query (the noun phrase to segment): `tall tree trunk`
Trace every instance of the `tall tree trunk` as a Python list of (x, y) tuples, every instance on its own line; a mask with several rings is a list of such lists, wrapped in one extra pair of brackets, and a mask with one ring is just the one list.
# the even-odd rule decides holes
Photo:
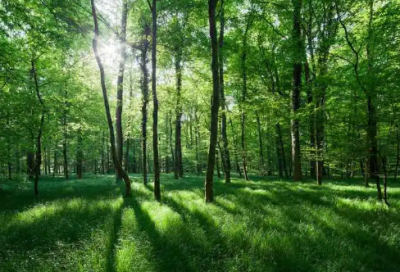
[[(309, 63), (306, 60), (305, 67), (305, 78), (307, 85), (307, 99), (308, 105), (310, 109), (309, 115), (310, 117), (309, 125), (310, 143), (310, 173), (311, 177), (315, 178), (316, 176), (316, 156), (315, 145), (316, 147), (315, 140), (315, 121), (314, 115), (315, 117), (313, 101), (312, 87), (310, 71)], [(313, 40), (310, 34), (309, 40)]]
[(389, 206), (388, 200), (387, 197), (387, 169), (386, 167), (387, 159), (388, 158), (384, 157), (382, 159), (382, 166), (384, 174), (384, 192), (383, 199), (386, 205)]
[(302, 0), (293, 1), (294, 5), (293, 26), (293, 41), (294, 45), (293, 60), (293, 80), (292, 103), (292, 113), (293, 115), (291, 123), (292, 152), (293, 180), (298, 181), (302, 180), (301, 158), (300, 149), (299, 121), (297, 114), (300, 107), (300, 101), (302, 70), (302, 60), (304, 52), (301, 34), (301, 14)]
[(232, 119), (230, 118), (231, 129), (233, 137), (234, 147), (235, 160), (236, 170), (240, 177), (241, 178), (242, 178), (242, 174), (239, 163), (238, 153), (237, 146), (237, 142), (234, 130)]
[(222, 154), (225, 177), (225, 183), (231, 183), (231, 165), (229, 149), (229, 144), (227, 134), (227, 119), (226, 115), (227, 107), (225, 98), (224, 87), (225, 83), (224, 82), (224, 53), (223, 49), (224, 45), (225, 20), (224, 13), (224, 0), (221, 0), (220, 23), (219, 48), (219, 63), (220, 85), (221, 107), (222, 112), (221, 113), (221, 131), (223, 146)]
[(284, 144), (283, 145), (283, 140), (282, 136), (281, 127), (279, 123), (277, 123), (276, 126), (279, 143), (279, 150), (282, 162), (283, 171), (285, 172), (285, 177), (288, 178), (289, 176), (287, 169), (287, 164), (286, 160)]
[(367, 98), (368, 110), (368, 122), (367, 135), (369, 146), (369, 151), (370, 177), (375, 179), (376, 183), (377, 189), (378, 200), (382, 200), (382, 194), (381, 190), (379, 173), (378, 154), (378, 148), (377, 133), (378, 129), (377, 108), (376, 103), (378, 99), (374, 79), (375, 81), (375, 73), (373, 65), (374, 62), (372, 52), (372, 35), (373, 29), (372, 27), (374, 11), (374, 0), (369, 0), (369, 5), (370, 11), (368, 33), (368, 40), (366, 48), (368, 64), (368, 72), (369, 80), (371, 80), (370, 84), (369, 89), (365, 90)]
[(280, 129), (278, 123), (276, 125), (276, 149), (278, 164), (278, 172), (279, 178), (283, 178), (283, 161), (281, 149), (280, 138)]
[(260, 164), (260, 170), (263, 176), (264, 174), (265, 176), (265, 162), (263, 146), (262, 136), (262, 132), (260, 118), (258, 114), (257, 115), (256, 117), (257, 121), (258, 136), (259, 140), (259, 146)]
[(160, 172), (159, 157), (158, 134), (158, 112), (159, 104), (157, 96), (157, 79), (156, 75), (157, 53), (157, 0), (152, 0), (152, 61), (152, 84), (153, 106), (153, 149), (154, 171), (154, 196), (157, 201), (161, 201), (160, 182)]
[(243, 169), (244, 176), (245, 180), (249, 181), (249, 179), (247, 171), (247, 154), (245, 136), (245, 127), (246, 115), (245, 111), (243, 107), (246, 102), (247, 90), (247, 39), (248, 33), (250, 26), (250, 19), (248, 19), (248, 21), (243, 38), (243, 45), (241, 59), (242, 79), (243, 83), (242, 90), (242, 96), (241, 103), (244, 105), (241, 105), (241, 150)]
[(101, 85), (105, 107), (105, 108), (110, 135), (111, 153), (113, 162), (116, 172), (124, 179), (125, 183), (126, 196), (131, 196), (131, 183), (129, 177), (123, 169), (118, 159), (115, 144), (115, 137), (113, 124), (108, 100), (108, 95), (105, 80), (105, 75), (104, 68), (97, 50), (97, 46), (99, 34), (99, 30), (98, 26), (97, 15), (94, 0), (91, 0), (92, 12), (95, 28), (94, 30), (95, 34), (92, 44), (96, 60), (100, 71)]
[(83, 175), (83, 160), (82, 141), (82, 136), (81, 125), (78, 130), (77, 137), (77, 144), (76, 167), (76, 171), (77, 179), (82, 179)]
[(101, 174), (105, 174), (105, 135), (103, 130), (102, 134), (102, 138), (101, 153)]
[(395, 183), (397, 178), (399, 165), (400, 161), (400, 140), (399, 129), (396, 125), (396, 162), (394, 178), (394, 183)]
[(36, 138), (36, 157), (34, 169), (34, 193), (36, 197), (37, 197), (39, 193), (38, 186), (40, 173), (40, 169), (42, 162), (41, 144), (43, 128), (44, 126), (45, 113), (46, 113), (44, 102), (40, 93), (39, 86), (38, 78), (36, 68), (36, 63), (35, 63), (37, 59), (32, 59), (31, 64), (31, 71), (34, 82), (37, 97), (39, 101), (42, 108), (42, 110), (39, 128), (38, 130), (38, 134)]
[(219, 154), (217, 153), (220, 153), (216, 151), (216, 159), (217, 175), (219, 180), (221, 177), (220, 167), (219, 160)]
[(126, 144), (125, 157), (125, 164), (124, 162), (125, 170), (128, 174), (130, 170), (129, 165), (130, 160), (129, 160), (130, 144), (130, 139), (129, 134), (126, 140)]
[(67, 181), (69, 178), (68, 166), (67, 147), (67, 117), (69, 104), (67, 98), (68, 100), (68, 94), (66, 89), (64, 92), (64, 105), (62, 121), (63, 129), (63, 141), (62, 145), (63, 149), (62, 148), (63, 158), (63, 164), (64, 176)]
[(218, 114), (220, 103), (219, 104), (220, 94), (219, 78), (218, 49), (218, 42), (215, 17), (216, 7), (218, 0), (209, 0), (208, 4), (209, 6), (209, 24), (211, 41), (212, 61), (211, 69), (212, 73), (213, 83), (213, 90), (211, 110), (211, 116), (210, 139), (209, 152), (208, 156), (207, 169), (205, 181), (205, 202), (213, 202), (214, 199), (213, 194), (213, 179), (215, 163), (215, 157), (217, 141), (218, 131)]
[(182, 54), (181, 49), (179, 44), (176, 50), (175, 59), (175, 63), (176, 85), (177, 92), (176, 111), (176, 119), (175, 142), (175, 169), (174, 173), (175, 179), (182, 178), (183, 176), (182, 148), (182, 125), (181, 121), (182, 115), (181, 94), (182, 84)]
[(147, 185), (148, 179), (147, 174), (148, 176), (147, 159), (147, 129), (148, 111), (147, 107), (149, 102), (149, 75), (147, 66), (148, 58), (147, 59), (149, 44), (147, 33), (149, 32), (147, 30), (148, 26), (146, 25), (144, 30), (145, 36), (141, 43), (141, 52), (140, 65), (142, 73), (141, 85), (142, 93), (142, 126), (141, 130), (142, 136), (142, 152), (141, 156), (142, 162), (143, 184)]
[(54, 151), (53, 162), (53, 171), (52, 175), (54, 178), (57, 171), (58, 173), (57, 169), (58, 171), (58, 153), (57, 151), (58, 147), (58, 143), (56, 142)]
[(34, 153), (33, 148), (34, 150), (34, 142), (35, 140), (32, 132), (31, 131), (32, 135), (31, 136), (32, 144), (29, 151), (27, 153), (27, 171), (28, 177), (31, 181), (34, 177), (34, 167), (35, 160)]
[[(123, 100), (124, 76), (126, 56), (126, 30), (127, 26), (128, 6), (127, 0), (123, 0), (122, 9), (121, 25), (120, 42), (120, 54), (119, 69), (117, 81), (117, 96), (116, 119), (116, 150), (118, 163), (122, 166), (123, 158), (123, 139), (122, 122)], [(121, 181), (122, 176), (118, 170), (116, 173), (116, 180), (117, 182)]]
[(197, 110), (196, 108), (194, 115), (195, 113), (195, 124), (196, 122), (195, 131), (195, 140), (196, 148), (195, 146), (196, 152), (196, 171), (198, 175), (201, 171), (200, 156), (199, 148), (200, 150), (200, 120), (197, 114)]

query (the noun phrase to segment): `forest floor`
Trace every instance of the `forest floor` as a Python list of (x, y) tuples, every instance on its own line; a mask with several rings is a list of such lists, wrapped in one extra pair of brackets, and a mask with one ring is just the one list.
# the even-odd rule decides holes
[(215, 183), (215, 204), (203, 204), (203, 176), (189, 176), (176, 182), (171, 175), (162, 175), (163, 200), (160, 204), (153, 200), (152, 186), (146, 187), (140, 183), (140, 176), (133, 176), (133, 198), (123, 198), (123, 184), (115, 184), (114, 176), (94, 176), (79, 180), (65, 181), (61, 178), (43, 178), (40, 182), (40, 199), (34, 200), (31, 182), (2, 182), (0, 194), (0, 271), (24, 272), (69, 271), (132, 271), (136, 272), (165, 271), (261, 271), (322, 271), (400, 271), (400, 185), (389, 187), (390, 208), (376, 201), (375, 187), (364, 188), (361, 181), (330, 181), (319, 187), (310, 182), (278, 181), (255, 179), (251, 182), (234, 179), (232, 184), (226, 186), (222, 180)]

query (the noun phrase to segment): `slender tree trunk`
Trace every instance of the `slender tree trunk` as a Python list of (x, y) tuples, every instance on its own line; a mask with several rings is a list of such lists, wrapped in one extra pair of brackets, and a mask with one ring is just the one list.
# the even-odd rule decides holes
[(201, 171), (200, 156), (199, 148), (200, 150), (200, 120), (197, 114), (197, 110), (196, 108), (195, 115), (195, 120), (196, 124), (195, 129), (195, 140), (196, 148), (195, 146), (196, 152), (196, 171), (198, 175)]
[(264, 174), (265, 176), (265, 161), (263, 148), (262, 133), (260, 118), (258, 114), (257, 113), (257, 118), (256, 116), (257, 122), (258, 135), (259, 141), (259, 146), (260, 164), (260, 170), (263, 176)]
[(63, 141), (62, 145), (63, 149), (62, 148), (63, 158), (63, 164), (64, 176), (67, 181), (69, 178), (68, 166), (67, 147), (67, 125), (68, 103), (67, 98), (68, 100), (68, 94), (66, 89), (64, 92), (64, 106), (62, 122), (63, 124)]
[(145, 31), (144, 29), (145, 37), (141, 43), (141, 54), (140, 65), (142, 73), (141, 85), (142, 93), (142, 126), (141, 130), (142, 136), (142, 152), (141, 156), (142, 162), (143, 184), (147, 185), (148, 179), (147, 174), (148, 176), (147, 159), (147, 129), (148, 111), (147, 107), (149, 102), (149, 75), (147, 65), (148, 60), (147, 57), (148, 53), (149, 43), (147, 35), (147, 30), (148, 26), (145, 26)]
[(279, 123), (278, 124), (277, 122), (276, 127), (279, 143), (279, 150), (282, 162), (283, 171), (285, 172), (285, 177), (288, 178), (289, 176), (287, 169), (287, 166), (285, 152), (282, 135), (281, 128), (281, 127)]
[(219, 78), (218, 49), (218, 42), (216, 26), (216, 22), (215, 18), (216, 8), (218, 0), (209, 0), (209, 22), (211, 42), (212, 59), (212, 63), (211, 67), (213, 82), (213, 90), (211, 110), (210, 142), (208, 158), (207, 169), (205, 181), (205, 202), (213, 202), (214, 199), (213, 194), (213, 179), (215, 163), (215, 157), (217, 141), (218, 133), (218, 114), (220, 103), (219, 104), (220, 94)]
[(248, 31), (250, 27), (250, 19), (248, 19), (248, 21), (243, 38), (243, 45), (241, 59), (242, 79), (243, 83), (242, 90), (242, 99), (241, 103), (244, 105), (241, 105), (241, 151), (243, 167), (243, 171), (245, 180), (249, 181), (249, 179), (247, 171), (247, 153), (245, 141), (245, 127), (246, 115), (245, 111), (243, 107), (246, 102), (247, 90), (247, 41)]
[(219, 51), (219, 65), (220, 87), (221, 111), (221, 131), (223, 146), (222, 154), (225, 177), (225, 183), (231, 183), (231, 165), (229, 149), (229, 144), (227, 134), (227, 120), (226, 113), (227, 107), (225, 97), (224, 84), (225, 86), (224, 79), (224, 49), (223, 51), (224, 43), (225, 22), (224, 9), (224, 0), (221, 0), (220, 20)]
[(105, 147), (105, 135), (103, 130), (102, 134), (102, 138), (101, 153), (101, 174), (105, 174), (105, 149), (104, 151)]
[(240, 178), (242, 178), (242, 174), (239, 163), (238, 153), (237, 146), (237, 142), (234, 130), (232, 119), (230, 119), (231, 129), (233, 137), (234, 145), (235, 149), (234, 150), (235, 158), (235, 162), (237, 173), (239, 174)]
[(34, 82), (37, 97), (39, 101), (42, 108), (42, 112), (40, 122), (38, 133), (36, 140), (36, 157), (34, 169), (34, 175), (35, 173), (34, 182), (34, 193), (36, 197), (38, 196), (39, 192), (38, 187), (40, 172), (40, 168), (42, 163), (41, 142), (42, 134), (44, 125), (45, 113), (45, 107), (44, 102), (40, 93), (39, 86), (38, 78), (36, 69), (36, 65), (35, 61), (37, 60), (32, 59), (31, 64), (31, 71)]
[[(122, 8), (121, 27), (120, 38), (120, 54), (119, 69), (117, 81), (117, 96), (116, 119), (116, 152), (118, 162), (122, 168), (123, 156), (123, 139), (122, 122), (123, 100), (124, 76), (126, 56), (126, 30), (127, 26), (128, 6), (127, 0), (123, 0)], [(116, 180), (117, 182), (121, 181), (122, 177), (119, 170), (116, 173)]]
[(157, 0), (152, 0), (152, 27), (153, 31), (152, 32), (152, 84), (153, 106), (153, 149), (154, 171), (154, 196), (157, 201), (161, 201), (160, 182), (160, 171), (159, 158), (158, 135), (158, 112), (159, 104), (157, 96), (157, 79), (156, 75), (157, 53)]
[(276, 124), (276, 149), (278, 164), (278, 172), (279, 178), (283, 178), (283, 161), (280, 142), (280, 137), (278, 128), (279, 128), (278, 124)]
[[(34, 160), (35, 162), (34, 152), (31, 150), (30, 149), (27, 153), (27, 165), (28, 169), (27, 173), (30, 180), (32, 180), (34, 177)], [(33, 143), (31, 147), (32, 149), (34, 148), (34, 144)], [(34, 138), (32, 138), (32, 141), (34, 141)]]
[(125, 165), (125, 170), (128, 174), (130, 170), (129, 167), (129, 163), (130, 159), (129, 161), (130, 144), (130, 141), (129, 134), (126, 140), (126, 144), (125, 157), (125, 162), (124, 167)]
[(396, 162), (394, 178), (394, 183), (395, 183), (397, 178), (399, 165), (400, 161), (400, 142), (399, 129), (400, 128), (396, 127)]
[(115, 169), (118, 174), (123, 178), (125, 182), (126, 196), (131, 196), (131, 183), (129, 177), (123, 169), (118, 159), (115, 144), (115, 137), (113, 124), (108, 100), (108, 95), (105, 80), (105, 74), (103, 66), (99, 55), (97, 50), (97, 46), (99, 34), (99, 31), (96, 10), (94, 0), (91, 0), (92, 12), (95, 28), (94, 33), (95, 31), (95, 36), (92, 43), (93, 49), (98, 66), (100, 71), (101, 85), (105, 107), (105, 108), (110, 135), (111, 153), (112, 158)]
[(177, 92), (176, 111), (176, 119), (175, 142), (175, 172), (174, 170), (175, 179), (182, 178), (183, 176), (182, 150), (182, 125), (181, 121), (182, 115), (181, 94), (182, 84), (182, 67), (181, 63), (182, 59), (181, 45), (179, 45), (176, 50), (175, 59), (175, 63), (176, 85)]
[[(310, 173), (311, 177), (315, 178), (316, 176), (316, 166), (315, 135), (315, 120), (314, 115), (315, 117), (313, 101), (312, 88), (309, 63), (307, 61), (305, 64), (305, 78), (307, 85), (307, 99), (308, 105), (310, 109), (310, 120), (309, 124), (310, 142)], [(308, 39), (312, 39), (311, 37)]]
[(389, 206), (388, 200), (387, 197), (387, 167), (386, 169), (387, 158), (385, 157), (383, 158), (382, 159), (382, 166), (384, 174), (384, 192), (383, 199), (386, 205)]
[(301, 160), (300, 147), (299, 120), (296, 115), (300, 107), (300, 101), (302, 70), (302, 66), (303, 46), (301, 34), (301, 14), (302, 0), (293, 1), (294, 5), (293, 28), (293, 41), (294, 45), (293, 60), (293, 80), (292, 103), (292, 113), (294, 116), (292, 117), (291, 126), (292, 150), (292, 156), (293, 178), (296, 181), (300, 181), (302, 178)]
[(55, 146), (53, 160), (54, 160), (53, 163), (53, 171), (52, 176), (55, 177), (56, 171), (57, 173), (58, 165), (58, 153), (57, 151), (58, 147), (58, 143), (56, 143)]
[(219, 155), (218, 153), (220, 152), (216, 152), (216, 159), (217, 175), (219, 180), (222, 176), (221, 175), (220, 168), (219, 159)]
[(77, 135), (77, 153), (76, 162), (77, 160), (76, 167), (76, 171), (77, 179), (82, 179), (83, 177), (83, 160), (82, 141), (82, 134), (81, 127), (79, 127)]

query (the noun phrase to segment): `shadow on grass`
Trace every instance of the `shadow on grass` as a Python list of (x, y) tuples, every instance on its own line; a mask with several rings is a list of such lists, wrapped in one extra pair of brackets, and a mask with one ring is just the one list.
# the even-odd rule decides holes
[[(145, 187), (138, 182), (133, 182), (132, 198), (121, 198), (123, 184), (115, 185), (113, 177), (52, 184), (52, 180), (42, 183), (41, 199), (38, 203), (27, 197), (30, 191), (14, 192), (9, 199), (11, 203), (2, 202), (6, 207), (0, 207), (0, 222), (6, 223), (0, 230), (0, 255), (1, 271), (78, 271), (78, 267), (85, 271), (261, 271), (398, 271), (400, 250), (399, 245), (400, 212), (394, 209), (386, 209), (375, 202), (375, 190), (327, 182), (322, 188), (307, 182), (303, 183), (262, 181), (245, 182), (236, 180), (231, 184), (215, 183), (215, 204), (203, 204), (203, 177), (192, 177), (176, 181), (163, 176), (163, 198), (161, 204), (153, 201), (152, 186)], [(139, 267), (134, 258), (123, 259), (120, 254), (126, 245), (131, 242), (133, 254), (142, 254), (137, 258), (144, 258), (152, 265)], [(125, 218), (131, 214), (134, 226)], [(120, 264), (123, 260), (127, 262), (124, 270)], [(393, 197), (400, 196), (397, 190)]]

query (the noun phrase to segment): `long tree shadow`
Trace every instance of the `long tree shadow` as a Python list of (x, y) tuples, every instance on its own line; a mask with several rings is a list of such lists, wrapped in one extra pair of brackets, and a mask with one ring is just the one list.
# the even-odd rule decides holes
[[(151, 254), (153, 263), (155, 264), (157, 271), (198, 271), (196, 266), (193, 264), (193, 260), (188, 252), (184, 251), (181, 244), (179, 244), (180, 241), (174, 241), (160, 233), (155, 223), (146, 210), (144, 210), (140, 202), (135, 198), (125, 199), (126, 203), (126, 207), (133, 209), (138, 225), (139, 232), (145, 237), (141, 237), (147, 240), (151, 243), (153, 251)], [(180, 228), (182, 236), (185, 237), (187, 243), (195, 243), (195, 240), (191, 236), (190, 231), (184, 228)], [(142, 197), (147, 197), (149, 196), (142, 193)]]

